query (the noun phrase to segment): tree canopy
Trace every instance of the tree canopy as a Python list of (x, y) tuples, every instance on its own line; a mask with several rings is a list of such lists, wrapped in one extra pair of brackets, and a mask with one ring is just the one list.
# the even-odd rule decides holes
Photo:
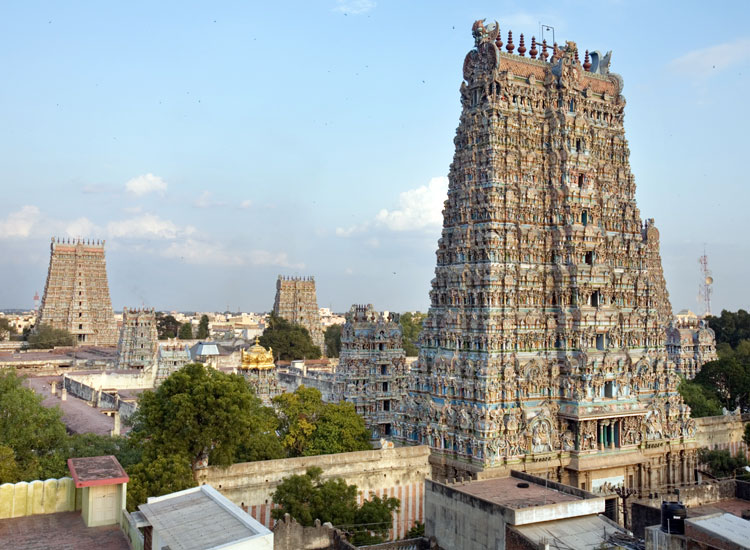
[(327, 327), (324, 335), (326, 350), (326, 356), (333, 358), (338, 358), (341, 350), (341, 342), (342, 326), (337, 324)]
[(285, 478), (277, 487), (273, 495), (273, 500), (279, 507), (272, 510), (272, 518), (281, 520), (287, 512), (302, 525), (311, 526), (317, 518), (322, 522), (328, 522), (353, 534), (351, 541), (356, 545), (371, 544), (385, 541), (392, 523), (392, 514), (400, 508), (400, 501), (395, 498), (381, 498), (374, 495), (361, 506), (357, 506), (357, 485), (350, 485), (340, 478), (321, 480), (322, 470), (317, 467), (312, 467), (303, 475), (295, 475)]
[(717, 344), (728, 343), (732, 348), (736, 348), (742, 340), (750, 340), (750, 313), (743, 309), (741, 309), (736, 312), (730, 312), (726, 310), (722, 310), (720, 316), (707, 316), (706, 320), (715, 333)]
[(163, 312), (156, 312), (156, 319), (158, 338), (163, 339), (173, 338), (177, 337), (180, 327), (180, 323), (170, 314), (165, 315)]
[(207, 315), (203, 314), (200, 319), (197, 333), (196, 338), (201, 339), (207, 339), (209, 336), (209, 319)]
[(279, 417), (279, 435), (283, 446), (289, 456), (309, 456), (372, 449), (369, 440), (370, 434), (366, 427), (363, 419), (359, 416), (351, 403), (324, 403), (320, 391), (314, 388), (301, 386), (293, 393), (285, 393), (275, 397), (273, 401)]
[(189, 340), (193, 339), (192, 326), (190, 322), (185, 323), (181, 324), (179, 329), (178, 338), (184, 340)]
[(700, 463), (706, 467), (711, 475), (719, 478), (730, 477), (734, 477), (740, 469), (748, 465), (747, 461), (743, 455), (739, 453), (733, 457), (728, 450), (719, 450), (699, 449), (699, 457)]
[(8, 319), (4, 317), (0, 317), (0, 340), (6, 339), (16, 332), (14, 328)]
[(34, 329), (28, 336), (28, 344), (31, 349), (50, 349), (61, 346), (75, 346), (76, 342), (75, 337), (66, 330), (55, 328), (46, 324), (42, 324)]
[(41, 403), (43, 399), (32, 390), (23, 386), (23, 380), (13, 369), (0, 369), (0, 465), (0, 483), (59, 477), (65, 474), (67, 435), (65, 427), (61, 420), (62, 414), (59, 408), (46, 408)]
[(419, 355), (418, 340), (426, 314), (418, 312), (407, 312), (400, 315), (400, 322), (402, 329), (402, 336), (403, 348), (407, 356), (412, 357)]
[(260, 344), (267, 348), (271, 347), (277, 360), (316, 359), (321, 357), (321, 349), (314, 344), (308, 331), (304, 327), (290, 322), (272, 312), (269, 317), (268, 324), (259, 340)]

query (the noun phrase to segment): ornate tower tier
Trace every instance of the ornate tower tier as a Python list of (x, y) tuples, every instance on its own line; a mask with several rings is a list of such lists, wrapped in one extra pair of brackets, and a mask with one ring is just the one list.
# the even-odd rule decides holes
[(406, 394), (407, 386), (407, 371), (405, 354), (402, 345), (402, 332), (398, 314), (379, 313), (370, 305), (353, 305), (346, 315), (346, 322), (342, 328), (340, 360), (337, 371), (346, 381), (344, 400), (354, 403), (358, 413), (362, 416), (374, 439), (392, 436), (396, 412)]
[(105, 260), (104, 241), (62, 240), (53, 238), (51, 244), (51, 255), (46, 285), (38, 317), (37, 325), (46, 324), (55, 328), (67, 330), (76, 337), (79, 344), (113, 346), (117, 345), (118, 333), (110, 299)]
[(259, 344), (257, 337), (255, 343), (248, 351), (241, 350), (241, 359), (240, 372), (253, 387), (257, 395), (265, 405), (270, 405), (273, 398), (283, 392), (279, 386), (272, 350), (270, 348), (267, 350)]
[[(606, 452), (642, 451), (649, 442), (689, 440), (695, 431), (687, 409), (676, 392), (678, 378), (665, 353), (665, 330), (672, 315), (659, 254), (659, 234), (652, 219), (642, 222), (635, 200), (635, 187), (623, 125), (625, 103), (622, 77), (609, 72), (610, 55), (586, 54), (584, 65), (575, 42), (553, 48), (533, 42), (532, 58), (499, 51), (499, 26), (478, 21), (473, 28), (475, 46), (465, 58), (460, 92), (462, 109), (449, 176), (449, 186), (428, 315), (421, 336), (419, 358), (410, 383), (410, 394), (401, 409), (395, 436), (405, 444), (430, 444), (435, 462), (445, 466), (444, 474), (470, 473), (524, 462), (556, 460), (556, 464), (585, 471), (588, 457)], [(557, 476), (578, 486), (578, 474), (567, 476)]]
[(123, 308), (123, 317), (118, 344), (117, 368), (138, 368), (143, 369), (152, 368), (157, 364), (158, 348), (158, 337), (154, 308)]

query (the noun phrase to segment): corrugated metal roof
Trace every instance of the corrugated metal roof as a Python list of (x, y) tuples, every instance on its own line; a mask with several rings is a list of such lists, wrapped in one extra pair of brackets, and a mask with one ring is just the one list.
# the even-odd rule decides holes
[(235, 543), (254, 536), (270, 534), (268, 530), (210, 486), (204, 485), (196, 488), (156, 498), (151, 498), (147, 504), (140, 505), (139, 509), (153, 527), (155, 533), (160, 537), (162, 544), (168, 545), (171, 550), (206, 550), (230, 543)]
[(526, 538), (537, 544), (544, 542), (559, 550), (575, 550), (598, 549), (602, 547), (602, 543), (606, 543), (610, 536), (615, 533), (626, 533), (620, 527), (601, 516), (592, 515), (513, 527)]
[(749, 521), (728, 513), (723, 513), (687, 519), (685, 523), (693, 526), (697, 529), (709, 533), (715, 537), (729, 541), (744, 549), (750, 549), (750, 521)]

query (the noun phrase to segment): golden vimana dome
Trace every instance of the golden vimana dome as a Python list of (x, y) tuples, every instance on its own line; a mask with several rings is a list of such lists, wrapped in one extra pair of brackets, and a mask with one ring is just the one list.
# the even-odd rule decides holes
[(257, 337), (255, 343), (246, 353), (245, 349), (241, 351), (241, 364), (240, 368), (243, 370), (257, 369), (264, 370), (275, 368), (274, 360), (271, 347), (267, 350), (259, 344)]

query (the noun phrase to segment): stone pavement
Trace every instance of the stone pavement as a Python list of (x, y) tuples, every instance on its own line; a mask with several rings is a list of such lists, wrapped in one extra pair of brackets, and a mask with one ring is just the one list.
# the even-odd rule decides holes
[(64, 513), (47, 514), (0, 520), (0, 547), (4, 549), (33, 550), (130, 550), (126, 537), (117, 525), (87, 528), (84, 523), (80, 512), (62, 512)]

